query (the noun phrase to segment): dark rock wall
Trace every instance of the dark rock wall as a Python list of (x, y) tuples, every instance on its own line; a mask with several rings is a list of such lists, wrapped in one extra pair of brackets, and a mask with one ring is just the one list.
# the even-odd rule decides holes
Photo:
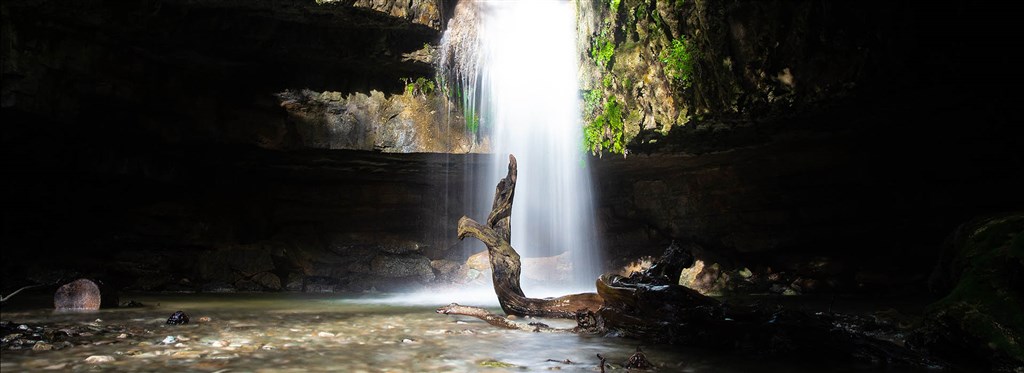
[[(775, 1), (667, 1), (622, 0), (616, 10), (606, 1), (580, 1), (580, 48), (585, 88), (600, 93), (594, 114), (601, 114), (600, 103), (614, 97), (622, 105), (624, 130), (629, 143), (627, 158), (606, 155), (594, 165), (607, 247), (613, 253), (655, 253), (672, 239), (702, 243), (706, 260), (737, 271), (749, 266), (755, 277), (772, 273), (786, 286), (802, 277), (816, 276), (833, 288), (898, 289), (900, 284), (922, 287), (944, 237), (961, 223), (978, 215), (1024, 209), (1024, 135), (1013, 122), (1020, 101), (1021, 61), (1002, 52), (1005, 45), (1022, 41), (1003, 3)], [(676, 40), (685, 40), (693, 66), (689, 82), (671, 78), (664, 59)], [(595, 61), (593, 45), (610, 40), (613, 52), (605, 66)]]
[(475, 155), (399, 154), (336, 151), (278, 152), (247, 147), (199, 148), (124, 148), (94, 153), (60, 154), (59, 150), (41, 152), (20, 160), (5, 183), (3, 235), (5, 284), (71, 274), (87, 275), (135, 290), (233, 291), (238, 290), (351, 291), (422, 286), (435, 280), (430, 260), (464, 261), (469, 252), (455, 239), (455, 223), (470, 204), (473, 191), (465, 189), (461, 176), (471, 173), (479, 161)]

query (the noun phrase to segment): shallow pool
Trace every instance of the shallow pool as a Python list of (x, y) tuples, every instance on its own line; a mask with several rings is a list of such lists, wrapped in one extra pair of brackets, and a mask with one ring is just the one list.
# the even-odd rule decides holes
[[(435, 314), (433, 309), (445, 303), (403, 302), (404, 296), (347, 298), (280, 294), (186, 294), (178, 295), (140, 295), (121, 298), (142, 302), (146, 307), (110, 309), (92, 313), (56, 313), (45, 307), (4, 307), (0, 319), (19, 325), (67, 330), (69, 335), (48, 350), (27, 345), (3, 351), (0, 367), (4, 372), (52, 370), (161, 371), (257, 372), (270, 371), (417, 372), (448, 372), (599, 371), (597, 353), (607, 358), (611, 371), (625, 371), (620, 366), (637, 348), (639, 341), (615, 337), (542, 333), (498, 329), (476, 319)], [(772, 361), (671, 346), (643, 345), (647, 358), (665, 372), (862, 372), (886, 370), (879, 366)], [(189, 314), (191, 323), (180, 326), (165, 325), (168, 316), (179, 309)], [(543, 320), (552, 325), (566, 325), (562, 320)]]

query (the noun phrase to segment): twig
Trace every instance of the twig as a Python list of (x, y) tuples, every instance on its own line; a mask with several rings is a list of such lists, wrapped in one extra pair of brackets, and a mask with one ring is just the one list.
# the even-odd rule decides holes
[(22, 291), (25, 290), (32, 288), (44, 286), (48, 285), (50, 284), (36, 284), (34, 285), (30, 285), (22, 287), (23, 288), (18, 289), (6, 296), (4, 296), (0, 295), (0, 302), (5, 302), (12, 297)]

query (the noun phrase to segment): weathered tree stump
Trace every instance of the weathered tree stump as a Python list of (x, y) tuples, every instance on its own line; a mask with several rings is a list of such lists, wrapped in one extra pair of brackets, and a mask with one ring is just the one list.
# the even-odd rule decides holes
[(604, 302), (596, 293), (585, 293), (568, 295), (556, 298), (540, 299), (526, 297), (520, 286), (521, 265), (520, 256), (510, 244), (511, 230), (510, 221), (517, 177), (517, 164), (514, 155), (509, 155), (508, 174), (497, 185), (491, 211), (483, 225), (465, 216), (458, 221), (458, 238), (462, 239), (468, 236), (478, 239), (487, 246), (492, 272), (493, 285), (500, 304), (505, 313), (510, 315), (567, 318), (574, 318), (578, 310), (585, 309), (596, 312)]

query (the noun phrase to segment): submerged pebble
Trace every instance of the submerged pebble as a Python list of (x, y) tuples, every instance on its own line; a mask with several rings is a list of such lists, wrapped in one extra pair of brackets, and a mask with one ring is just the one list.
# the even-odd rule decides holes
[(85, 359), (85, 362), (91, 364), (100, 364), (112, 362), (116, 360), (113, 356), (103, 355), (92, 355)]

